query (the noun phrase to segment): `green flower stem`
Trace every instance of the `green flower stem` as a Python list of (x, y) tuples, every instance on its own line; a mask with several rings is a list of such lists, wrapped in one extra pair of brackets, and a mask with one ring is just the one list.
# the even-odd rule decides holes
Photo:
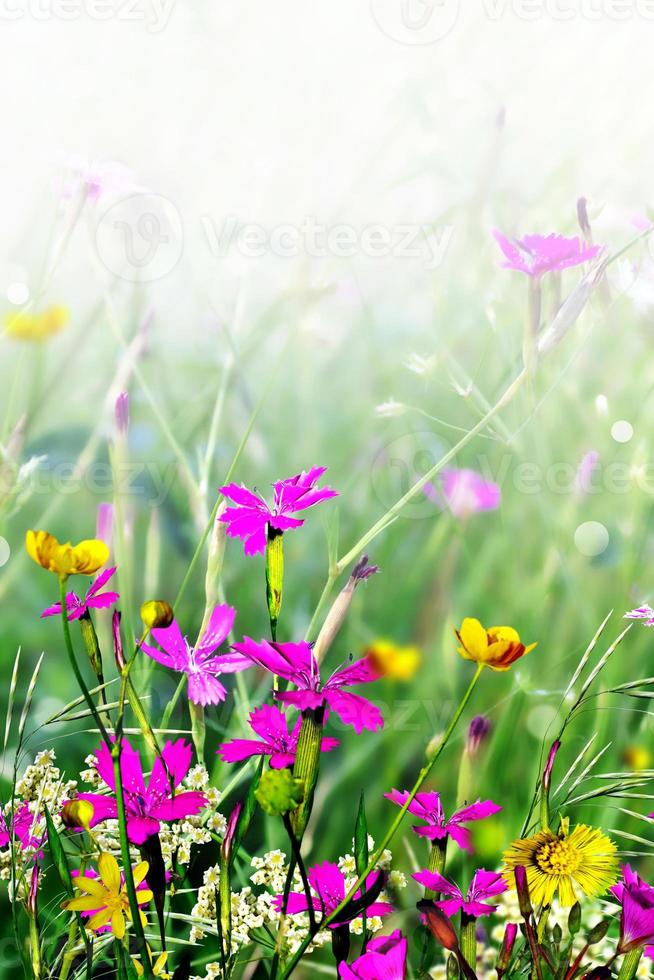
[(265, 570), (267, 602), (272, 640), (275, 642), (277, 637), (277, 624), (282, 605), (284, 561), (283, 546), (283, 533), (269, 525), (267, 533), (266, 560)]
[(183, 692), (188, 679), (185, 674), (183, 674), (174, 692), (163, 713), (161, 724), (161, 729), (165, 731), (169, 725), (172, 714), (180, 697)]
[(146, 980), (152, 980), (153, 974), (147, 954), (147, 945), (140, 917), (140, 913), (132, 870), (127, 828), (126, 814), (120, 762), (120, 750), (121, 740), (118, 736), (111, 749), (113, 763), (119, 830), (121, 856), (133, 927), (137, 941)]
[(303, 781), (304, 785), (304, 794), (302, 802), (291, 814), (290, 821), (292, 829), (298, 841), (302, 840), (311, 812), (315, 787), (318, 775), (324, 720), (324, 708), (314, 710), (310, 709), (304, 712), (298, 741), (296, 757), (293, 772), (294, 777)]
[(468, 915), (462, 911), (461, 916), (460, 946), (462, 955), (473, 971), (476, 971), (477, 948), (476, 929), (476, 918)]
[(98, 730), (108, 747), (111, 748), (111, 742), (106, 728), (86, 684), (76, 659), (71, 637), (66, 602), (66, 588), (67, 576), (61, 575), (59, 579), (60, 589), (61, 613), (65, 644), (71, 666), (79, 687), (90, 710)]
[(623, 959), (618, 976), (618, 980), (632, 980), (635, 974), (643, 953), (643, 948), (640, 947), (627, 953)]
[(204, 752), (206, 728), (204, 707), (189, 700), (188, 703), (190, 717), (191, 721), (192, 737), (196, 753), (197, 761), (204, 764)]
[[(435, 753), (422, 769), (405, 803), (398, 813), (378, 846), (370, 857), (366, 868), (360, 873), (342, 902), (320, 924), (320, 929), (325, 928), (334, 921), (364, 882), (377, 863), (398, 829), (413, 800), (430, 774), (434, 766), (447, 744), (471, 696), (484, 668), (484, 664), (478, 664), (477, 669), (450, 722)], [(286, 980), (297, 966), (313, 937), (310, 933), (295, 953), (282, 976), (282, 980)]]

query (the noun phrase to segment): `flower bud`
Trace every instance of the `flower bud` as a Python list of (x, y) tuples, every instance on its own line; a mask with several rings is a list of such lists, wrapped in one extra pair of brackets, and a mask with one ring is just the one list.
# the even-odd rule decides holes
[(431, 901), (427, 900), (423, 900), (417, 903), (418, 909), (423, 913), (426, 924), (438, 942), (446, 949), (450, 951), (454, 951), (458, 949), (458, 941), (456, 933), (449, 918)]
[(466, 744), (466, 751), (469, 757), (473, 758), (477, 755), (484, 742), (488, 739), (491, 729), (491, 724), (488, 718), (482, 715), (479, 715), (472, 719), (468, 730)]
[(520, 911), (524, 920), (528, 921), (533, 914), (533, 911), (530, 899), (526, 870), (524, 866), (517, 866), (514, 871), (517, 892)]
[(502, 943), (498, 956), (496, 970), (499, 977), (507, 970), (517, 934), (517, 923), (508, 923), (506, 926)]
[(129, 426), (129, 395), (127, 391), (121, 391), (116, 399), (115, 406), (115, 417), (117, 430), (122, 435), (126, 434)]
[(32, 918), (36, 918), (37, 906), (38, 880), (39, 880), (39, 868), (38, 864), (34, 864), (31, 875), (29, 892), (28, 896), (27, 907), (28, 912)]
[(304, 796), (304, 781), (293, 776), (288, 769), (270, 770), (263, 773), (255, 792), (255, 796), (262, 809), (271, 816), (280, 816), (294, 810), (302, 803)]
[(150, 600), (143, 603), (140, 610), (141, 617), (143, 622), (148, 629), (161, 628), (166, 628), (171, 625), (174, 619), (174, 614), (173, 609), (170, 604), (163, 600)]
[(126, 665), (123, 648), (121, 632), (120, 633), (121, 613), (119, 610), (114, 610), (112, 617), (112, 631), (114, 655), (118, 670), (122, 672)]
[(86, 800), (77, 799), (69, 801), (63, 806), (60, 814), (62, 822), (67, 828), (74, 829), (83, 829), (88, 831), (95, 812), (93, 804)]
[(561, 745), (561, 741), (555, 740), (550, 749), (544, 770), (542, 780), (542, 784), (544, 792), (549, 792), (551, 781), (551, 775), (556, 755)]
[(370, 565), (368, 556), (364, 554), (355, 565), (347, 582), (337, 597), (327, 615), (314, 645), (313, 650), (316, 660), (320, 664), (343, 626), (352, 602), (355, 590), (359, 583), (365, 581), (380, 570), (377, 565)]

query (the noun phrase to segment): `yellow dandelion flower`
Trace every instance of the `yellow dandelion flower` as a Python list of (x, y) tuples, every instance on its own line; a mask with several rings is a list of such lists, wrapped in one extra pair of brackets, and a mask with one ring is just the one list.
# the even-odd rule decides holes
[(69, 312), (66, 306), (60, 305), (53, 305), (38, 313), (34, 313), (26, 311), (17, 311), (9, 313), (5, 318), (5, 326), (7, 334), (14, 339), (41, 342), (61, 331), (67, 324), (69, 320)]
[(578, 825), (570, 832), (568, 819), (562, 819), (559, 833), (544, 829), (530, 837), (516, 840), (504, 854), (505, 878), (510, 885), (515, 885), (513, 871), (517, 866), (523, 866), (526, 870), (529, 892), (533, 905), (549, 905), (557, 893), (562, 906), (570, 907), (582, 896), (595, 897), (605, 892), (620, 876), (615, 844), (600, 830), (586, 825)]
[(28, 530), (26, 534), (26, 550), (33, 560), (47, 570), (62, 576), (77, 574), (93, 575), (105, 564), (109, 557), (109, 549), (104, 541), (93, 539), (85, 540), (75, 545), (68, 542), (61, 545), (57, 538), (45, 531)]
[[(85, 895), (68, 900), (61, 904), (66, 910), (92, 913), (86, 924), (87, 928), (93, 931), (109, 925), (114, 936), (120, 940), (125, 936), (126, 919), (131, 920), (131, 913), (127, 891), (116, 859), (110, 854), (104, 852), (99, 855), (98, 864), (99, 878), (90, 878), (80, 875), (75, 880), (75, 888)], [(151, 901), (153, 896), (149, 889), (137, 888), (144, 880), (149, 868), (148, 862), (141, 862), (132, 869), (138, 904), (143, 905)], [(140, 910), (140, 918), (143, 925), (147, 923), (144, 913)]]
[(528, 653), (535, 647), (536, 643), (525, 646), (516, 630), (506, 626), (484, 628), (478, 620), (473, 618), (465, 618), (460, 629), (455, 631), (459, 642), (458, 653), (464, 658), (497, 671), (505, 671), (517, 660)]
[(417, 671), (421, 662), (421, 651), (415, 646), (403, 646), (386, 639), (377, 639), (365, 651), (375, 669), (380, 673), (393, 679), (402, 680), (409, 680)]

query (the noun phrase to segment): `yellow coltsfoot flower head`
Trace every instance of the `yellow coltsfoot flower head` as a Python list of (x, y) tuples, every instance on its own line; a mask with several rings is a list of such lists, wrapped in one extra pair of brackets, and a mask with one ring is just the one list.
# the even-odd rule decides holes
[(415, 646), (403, 646), (386, 639), (377, 639), (365, 651), (375, 669), (382, 675), (399, 680), (409, 680), (417, 671), (421, 662), (421, 651)]
[[(61, 907), (71, 911), (86, 912), (91, 914), (86, 924), (87, 928), (93, 931), (109, 925), (114, 936), (120, 940), (125, 936), (126, 920), (132, 921), (128, 894), (116, 859), (110, 854), (104, 852), (99, 855), (98, 864), (99, 878), (92, 878), (81, 875), (75, 879), (76, 890), (85, 893), (81, 896), (63, 902)], [(149, 868), (148, 862), (139, 862), (132, 870), (138, 905), (144, 905), (152, 900), (153, 894), (149, 889), (138, 887), (144, 880)], [(143, 925), (147, 922), (144, 913), (140, 910), (140, 918)]]
[(39, 530), (28, 530), (26, 534), (26, 550), (33, 560), (47, 570), (64, 577), (74, 574), (94, 575), (109, 559), (109, 549), (104, 541), (93, 539), (85, 540), (73, 546), (70, 542), (61, 544), (56, 537), (45, 531)]
[(53, 305), (38, 313), (23, 311), (16, 311), (8, 314), (5, 318), (5, 325), (7, 334), (14, 339), (41, 342), (61, 331), (67, 324), (69, 320), (69, 312), (66, 306), (60, 305)]
[(536, 647), (536, 643), (525, 646), (516, 630), (506, 626), (484, 628), (478, 620), (473, 618), (465, 618), (459, 630), (454, 630), (461, 645), (457, 649), (462, 657), (497, 671), (505, 671), (516, 661)]
[(584, 825), (578, 825), (570, 832), (568, 819), (562, 819), (559, 833), (546, 829), (530, 837), (516, 840), (504, 854), (505, 870), (505, 879), (509, 885), (514, 886), (514, 868), (521, 866), (525, 867), (531, 901), (534, 906), (541, 904), (550, 905), (556, 893), (562, 906), (570, 907), (583, 896), (592, 898), (601, 895), (620, 877), (615, 844), (600, 830)]

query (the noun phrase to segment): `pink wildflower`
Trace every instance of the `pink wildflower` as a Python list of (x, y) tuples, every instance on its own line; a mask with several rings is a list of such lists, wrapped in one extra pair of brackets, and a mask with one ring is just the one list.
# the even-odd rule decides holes
[[(654, 943), (654, 889), (640, 878), (628, 864), (622, 867), (623, 881), (613, 886), (610, 890), (621, 904), (620, 936), (618, 950), (624, 953), (648, 944)], [(650, 958), (654, 958), (654, 946), (650, 945), (644, 951)]]
[(636, 608), (629, 612), (624, 614), (624, 618), (633, 619), (643, 619), (647, 621), (643, 625), (650, 627), (654, 626), (654, 609), (646, 603), (640, 607)]
[[(79, 599), (73, 591), (67, 593), (66, 600), (67, 616), (69, 620), (77, 620), (87, 613), (89, 609), (110, 608), (120, 597), (118, 593), (112, 591), (100, 592), (102, 588), (116, 572), (116, 567), (111, 567), (101, 572), (92, 584), (83, 599)], [(48, 617), (61, 614), (61, 603), (56, 603), (42, 612), (41, 618)]]
[[(218, 752), (222, 760), (229, 763), (239, 762), (256, 755), (269, 755), (271, 768), (278, 769), (294, 765), (302, 719), (299, 715), (293, 728), (289, 733), (287, 717), (278, 707), (264, 704), (250, 714), (249, 723), (255, 734), (259, 735), (259, 740), (245, 739), (235, 739), (220, 746)], [(338, 740), (331, 738), (323, 738), (321, 748), (323, 752), (330, 751), (339, 745)]]
[[(345, 875), (335, 863), (325, 862), (309, 869), (307, 876), (312, 893), (312, 906), (315, 911), (322, 913), (323, 917), (329, 916), (341, 903), (347, 894)], [(290, 892), (286, 908), (287, 913), (292, 915), (302, 913), (308, 910), (307, 898), (304, 892)], [(389, 903), (376, 901), (367, 906), (366, 911), (367, 916), (383, 916), (393, 912), (393, 908)], [(330, 924), (329, 928), (335, 929), (351, 921), (345, 908), (341, 917)], [(377, 882), (381, 872), (372, 872), (367, 881), (366, 890), (370, 890)], [(278, 894), (272, 902), (276, 911), (280, 913), (283, 902), (283, 895)], [(360, 890), (353, 897), (353, 902), (360, 898)], [(360, 909), (356, 914), (361, 915)]]
[(399, 930), (395, 930), (389, 936), (376, 936), (368, 942), (365, 953), (354, 961), (351, 966), (344, 962), (339, 964), (339, 976), (346, 980), (405, 980), (408, 943)]
[(271, 643), (265, 640), (258, 644), (246, 635), (241, 643), (234, 643), (234, 649), (255, 664), (291, 682), (297, 689), (282, 692), (276, 691), (274, 695), (276, 700), (294, 705), (301, 711), (318, 709), (326, 705), (330, 710), (334, 711), (345, 725), (351, 725), (359, 735), (364, 728), (372, 731), (382, 728), (384, 723), (379, 709), (366, 699), (343, 689), (355, 684), (367, 683), (379, 678), (369, 659), (364, 657), (334, 672), (323, 684), (320, 677), (320, 669), (310, 645), (306, 642), (294, 643)]
[[(471, 833), (461, 824), (482, 819), (501, 811), (502, 807), (489, 800), (476, 802), (457, 811), (449, 819), (445, 818), (440, 796), (436, 791), (417, 793), (408, 808), (408, 811), (423, 820), (426, 826), (413, 826), (414, 833), (432, 840), (441, 840), (449, 836), (463, 849), (472, 854)], [(404, 806), (410, 794), (406, 791), (402, 792), (395, 789), (384, 796), (400, 807)]]
[(251, 666), (250, 661), (231, 652), (214, 656), (215, 650), (224, 642), (232, 628), (236, 613), (235, 609), (227, 605), (218, 605), (214, 609), (206, 629), (195, 648), (191, 647), (187, 639), (183, 636), (176, 620), (169, 627), (152, 629), (151, 635), (161, 648), (160, 650), (143, 643), (141, 648), (148, 656), (167, 667), (180, 673), (186, 673), (188, 677), (188, 697), (191, 702), (202, 705), (216, 704), (224, 700), (227, 692), (223, 684), (217, 679), (219, 675), (237, 672)]
[[(121, 772), (127, 817), (127, 833), (131, 842), (138, 845), (143, 844), (147, 838), (159, 832), (160, 822), (176, 821), (200, 812), (206, 804), (206, 797), (201, 793), (193, 791), (175, 793), (190, 768), (192, 748), (180, 739), (175, 742), (168, 742), (164, 745), (161, 758), (156, 759), (146, 788), (139, 754), (126, 740), (122, 743), (120, 759)], [(94, 806), (94, 814), (90, 824), (91, 828), (104, 820), (117, 818), (117, 805), (115, 797), (92, 793), (80, 793), (77, 798), (89, 801)], [(96, 754), (96, 764), (99, 775), (110, 790), (115, 793), (115, 786), (113, 762), (108, 748), (104, 743)]]
[(603, 248), (598, 245), (585, 245), (577, 236), (570, 238), (558, 234), (542, 235), (536, 234), (526, 235), (522, 239), (512, 240), (496, 229), (493, 234), (506, 258), (503, 267), (524, 273), (533, 278), (538, 278), (548, 272), (557, 271), (580, 264), (596, 257)]
[(483, 915), (487, 915), (495, 911), (497, 905), (490, 904), (484, 901), (506, 891), (508, 887), (501, 874), (482, 869), (478, 869), (474, 874), (465, 897), (458, 887), (438, 873), (426, 870), (415, 873), (411, 876), (425, 887), (448, 897), (435, 903), (447, 916), (451, 917), (461, 910), (467, 915), (475, 918)]
[(38, 820), (30, 810), (28, 802), (24, 802), (8, 821), (0, 808), (0, 849), (11, 846), (12, 837), (20, 846), (21, 850), (41, 848), (47, 837), (46, 831), (40, 827)]
[(428, 481), (422, 489), (426, 496), (440, 507), (446, 507), (458, 519), (464, 519), (475, 513), (497, 509), (501, 502), (501, 491), (498, 484), (484, 479), (480, 474), (471, 469), (452, 469), (443, 470), (439, 487)]
[(265, 551), (268, 525), (281, 532), (302, 526), (305, 520), (289, 516), (339, 494), (329, 487), (317, 488), (316, 484), (325, 471), (326, 467), (316, 467), (279, 482), (274, 483), (274, 499), (272, 507), (261, 497), (244, 486), (233, 483), (220, 488), (220, 492), (237, 505), (225, 510), (218, 520), (227, 524), (227, 535), (245, 539), (244, 551), (247, 556)]

